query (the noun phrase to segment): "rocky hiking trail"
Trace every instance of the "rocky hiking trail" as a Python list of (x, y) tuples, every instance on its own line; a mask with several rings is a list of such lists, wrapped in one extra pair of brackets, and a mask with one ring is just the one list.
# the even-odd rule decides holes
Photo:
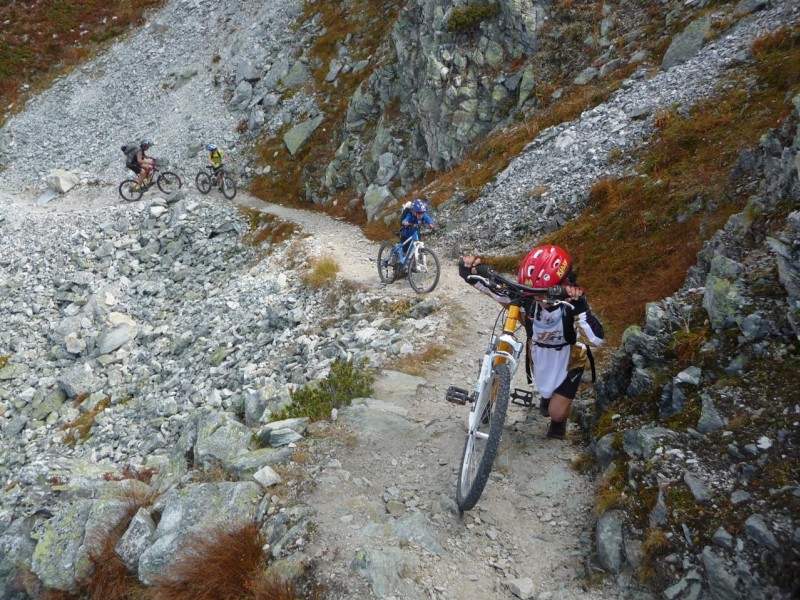
[[(547, 420), (536, 411), (511, 405), (494, 471), (476, 508), (460, 516), (454, 500), (468, 408), (445, 402), (445, 391), (451, 384), (471, 389), (499, 308), (492, 300), (467, 286), (458, 275), (456, 257), (437, 246), (438, 235), (426, 240), (439, 256), (442, 268), (440, 283), (430, 295), (418, 297), (405, 280), (386, 286), (380, 283), (375, 262), (379, 244), (366, 239), (359, 228), (325, 214), (266, 204), (240, 191), (234, 202), (295, 222), (306, 236), (304, 246), (311, 256), (329, 255), (338, 261), (340, 277), (386, 294), (387, 300), (426, 299), (438, 307), (428, 318), (443, 319), (447, 335), (435, 340), (451, 352), (424, 366), (424, 378), (384, 369), (375, 383), (373, 398), (358, 400), (352, 408), (342, 410), (336, 423), (321, 425), (319, 434), (300, 444), (298, 451), (312, 457), (299, 467), (308, 477), (299, 500), (314, 510), (308, 521), (313, 532), (305, 542), (304, 554), (316, 562), (317, 572), (331, 600), (347, 600), (373, 597), (395, 599), (558, 599), (632, 597), (630, 592), (593, 576), (586, 560), (591, 552), (593, 489), (591, 481), (570, 467), (582, 450), (574, 438), (563, 441), (545, 439)], [(81, 188), (54, 203), (40, 205), (25, 193), (6, 195), (5, 200), (25, 210), (57, 213), (102, 210), (121, 201), (113, 188)], [(524, 369), (520, 369), (511, 386), (526, 388)], [(195, 195), (190, 182), (186, 192)], [(145, 202), (157, 197), (145, 195)]]
[[(450, 384), (471, 389), (499, 307), (492, 300), (467, 286), (458, 275), (455, 257), (443, 254), (434, 235), (427, 242), (439, 255), (443, 271), (438, 286), (429, 296), (441, 304), (440, 317), (450, 321), (449, 336), (439, 342), (452, 352), (425, 367), (424, 378), (384, 370), (376, 382), (373, 397), (343, 413), (337, 424), (346, 430), (327, 452), (314, 477), (311, 495), (302, 499), (317, 511), (313, 519), (315, 533), (305, 551), (319, 561), (319, 572), (340, 598), (380, 597), (409, 599), (598, 598), (621, 597), (620, 592), (607, 589), (597, 582), (587, 588), (590, 577), (585, 562), (591, 547), (593, 493), (591, 481), (570, 467), (582, 450), (573, 440), (560, 441), (545, 439), (547, 420), (535, 410), (510, 405), (502, 443), (493, 474), (476, 508), (460, 516), (454, 498), (468, 409), (443, 400)], [(243, 194), (236, 201), (293, 221), (313, 236), (311, 246), (320, 254), (328, 254), (339, 260), (340, 276), (371, 287), (380, 287), (375, 260), (378, 244), (365, 239), (358, 228), (321, 214), (262, 203)], [(404, 280), (384, 287), (388, 296), (417, 296)], [(524, 369), (519, 369), (511, 386), (526, 388)], [(353, 569), (364, 577), (353, 577)]]

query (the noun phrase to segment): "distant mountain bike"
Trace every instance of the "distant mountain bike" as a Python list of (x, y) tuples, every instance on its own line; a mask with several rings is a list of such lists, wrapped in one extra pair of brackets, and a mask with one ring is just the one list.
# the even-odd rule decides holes
[(381, 282), (388, 284), (405, 275), (410, 285), (414, 291), (421, 294), (430, 292), (437, 286), (440, 276), (440, 264), (437, 255), (420, 240), (420, 222), (414, 226), (413, 234), (403, 242), (383, 241), (380, 247), (377, 260), (379, 275)]
[(461, 511), (469, 510), (475, 506), (485, 487), (497, 453), (510, 399), (514, 403), (529, 407), (533, 405), (532, 391), (517, 389), (511, 390), (510, 385), (518, 366), (520, 357), (525, 350), (525, 344), (515, 338), (515, 333), (520, 326), (521, 306), (530, 300), (530, 295), (547, 295), (547, 304), (560, 304), (567, 296), (564, 287), (533, 288), (508, 280), (490, 269), (487, 276), (469, 275), (468, 279), (477, 281), (509, 298), (510, 304), (502, 308), (497, 318), (480, 370), (473, 393), (453, 385), (446, 391), (446, 401), (461, 405), (471, 403), (465, 444), (459, 470), (456, 493), (457, 505)]
[(119, 186), (119, 193), (124, 200), (132, 202), (140, 200), (145, 191), (151, 187), (154, 182), (162, 193), (168, 194), (173, 192), (182, 187), (182, 182), (179, 175), (171, 171), (161, 170), (163, 167), (162, 163), (157, 159), (153, 168), (143, 184), (141, 186), (137, 179), (126, 179), (121, 182)]
[(218, 188), (226, 199), (233, 199), (237, 191), (237, 185), (235, 180), (231, 173), (223, 166), (220, 173), (214, 173), (214, 169), (211, 165), (207, 165), (204, 170), (201, 170), (197, 173), (195, 181), (198, 191), (202, 194), (208, 194), (211, 190), (218, 177), (219, 184)]

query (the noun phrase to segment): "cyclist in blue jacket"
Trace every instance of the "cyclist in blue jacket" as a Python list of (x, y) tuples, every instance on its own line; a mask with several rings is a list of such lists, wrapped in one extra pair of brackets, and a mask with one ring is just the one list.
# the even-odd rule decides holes
[(428, 208), (427, 201), (423, 199), (415, 199), (410, 205), (405, 207), (401, 215), (401, 223), (402, 229), (400, 233), (400, 241), (401, 243), (413, 235), (415, 225), (422, 223), (428, 224), (431, 229), (435, 229), (435, 222), (427, 213)]

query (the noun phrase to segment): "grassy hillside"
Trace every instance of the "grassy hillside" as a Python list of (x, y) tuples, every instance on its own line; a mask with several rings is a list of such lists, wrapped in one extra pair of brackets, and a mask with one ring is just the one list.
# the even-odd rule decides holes
[(163, 4), (163, 0), (1, 0), (0, 8), (0, 73), (0, 127), (8, 115), (21, 109), (27, 98), (47, 87), (52, 81), (83, 61), (109, 40), (123, 34), (142, 22), (142, 16), (146, 10)]

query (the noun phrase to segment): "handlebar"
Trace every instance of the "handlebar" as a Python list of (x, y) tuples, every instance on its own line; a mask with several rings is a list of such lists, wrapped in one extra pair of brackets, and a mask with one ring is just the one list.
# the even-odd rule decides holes
[(560, 285), (540, 288), (531, 287), (509, 280), (492, 269), (487, 267), (485, 270), (485, 276), (480, 274), (471, 274), (467, 276), (468, 280), (478, 281), (491, 288), (500, 289), (511, 291), (513, 298), (519, 300), (526, 296), (539, 295), (547, 296), (546, 302), (550, 304), (556, 304), (570, 297), (565, 287)]

